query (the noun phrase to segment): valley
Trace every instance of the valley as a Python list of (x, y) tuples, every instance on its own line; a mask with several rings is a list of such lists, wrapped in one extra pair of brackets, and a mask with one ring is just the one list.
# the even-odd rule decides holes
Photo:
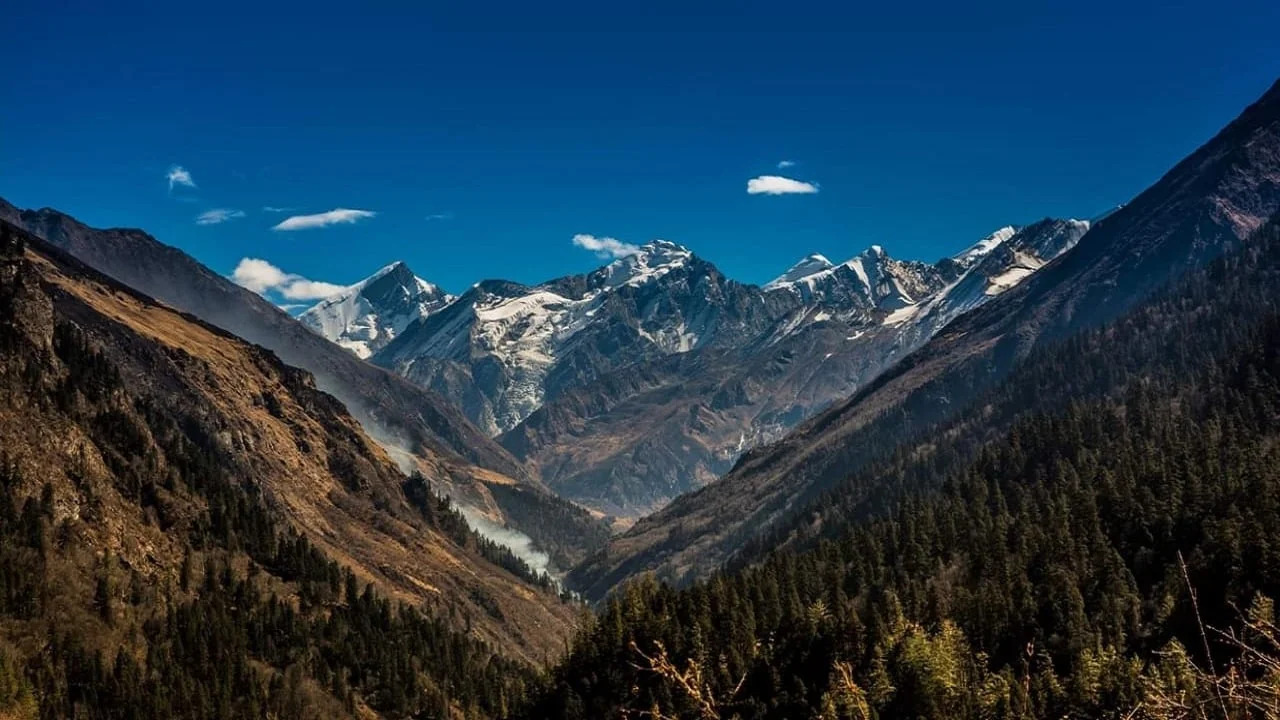
[(1251, 0), (1238, 7), (848, 6), (822, 7), (430, 6), (322, 8), (49, 7), (17, 1), (5, 47), (14, 58), (0, 124), (0, 366), (0, 720), (1280, 720), (1280, 64), (1269, 50), (1280, 9)]

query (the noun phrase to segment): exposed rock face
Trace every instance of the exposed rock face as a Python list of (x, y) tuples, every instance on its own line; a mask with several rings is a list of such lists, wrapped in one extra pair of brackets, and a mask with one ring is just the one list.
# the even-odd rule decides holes
[(754, 289), (729, 280), (711, 265), (674, 243), (659, 241), (644, 246), (641, 251), (586, 275), (562, 278), (531, 288), (503, 281), (486, 281), (476, 285), (443, 310), (414, 324), (373, 358), (375, 362), (455, 398), (474, 422), (495, 434), (513, 428), (548, 401), (573, 388), (580, 387), (613, 370), (671, 354), (741, 343), (770, 325), (782, 308), (761, 304)]
[[(656, 510), (678, 495), (701, 486), (727, 472), (744, 451), (779, 438), (802, 421), (860, 387), (930, 337), (954, 317), (996, 296), (985, 292), (960, 300), (972, 283), (985, 290), (988, 276), (1008, 274), (1016, 261), (1037, 268), (1044, 260), (1022, 248), (1034, 245), (1050, 259), (1074, 243), (1087, 228), (1087, 222), (1045, 220), (962, 259), (932, 264), (895, 260), (876, 247), (838, 266), (810, 256), (764, 288), (742, 287), (757, 299), (748, 302), (776, 310), (770, 321), (739, 335), (735, 342), (637, 363), (560, 394), (499, 439), (513, 454), (528, 461), (532, 470), (556, 492), (599, 510), (629, 519)], [(1011, 285), (1026, 276), (1011, 277)]]
[[(1134, 200), (1103, 219), (1080, 238), (1074, 223), (1034, 224), (983, 255), (993, 266), (980, 259), (943, 297), (916, 312), (925, 320), (942, 311), (940, 330), (928, 342), (850, 398), (821, 413), (777, 443), (748, 453), (721, 479), (647, 517), (572, 575), (571, 580), (591, 597), (600, 597), (622, 579), (650, 570), (673, 580), (704, 575), (731, 557), (736, 548), (858, 468), (867, 457), (862, 430), (875, 427), (878, 434), (905, 432), (911, 420), (947, 418), (1004, 375), (1037, 347), (1070, 334), (1073, 330), (1105, 323), (1187, 269), (1200, 266), (1248, 236), (1280, 207), (1280, 82), (1227, 127)], [(1019, 283), (1012, 282), (1063, 249), (1065, 253)]]

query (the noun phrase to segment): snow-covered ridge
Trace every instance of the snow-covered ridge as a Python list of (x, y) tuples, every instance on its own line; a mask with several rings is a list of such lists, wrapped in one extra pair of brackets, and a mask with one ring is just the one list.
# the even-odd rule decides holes
[(965, 250), (953, 256), (952, 259), (966, 267), (972, 265), (1000, 245), (1011, 238), (1019, 229), (1010, 225), (1001, 228), (981, 239)]
[(675, 243), (663, 240), (656, 240), (642, 246), (639, 252), (618, 259), (592, 274), (592, 278), (606, 288), (615, 288), (624, 285), (639, 286), (659, 279), (668, 273), (687, 264), (694, 255), (691, 251)]
[(814, 275), (833, 268), (834, 264), (824, 256), (820, 254), (813, 254), (802, 259), (781, 275), (762, 287), (766, 291), (788, 286)]
[(969, 268), (958, 278), (921, 304), (910, 317), (894, 316), (885, 319), (885, 324), (901, 324), (907, 320), (913, 321), (902, 330), (910, 343), (921, 343), (952, 320), (1019, 284), (1041, 268), (1075, 246), (1091, 226), (1090, 221), (1046, 219), (1019, 229), (994, 245), (984, 240), (973, 247), (984, 247), (981, 254), (968, 255)]
[(872, 245), (860, 254), (838, 265), (833, 265), (822, 255), (811, 255), (801, 260), (784, 274), (762, 287), (765, 293), (788, 292), (797, 295), (805, 304), (828, 308), (838, 313), (851, 311), (866, 312), (881, 310), (890, 312), (915, 303), (918, 298), (942, 284), (932, 276), (939, 274), (927, 264), (911, 261), (901, 261), (891, 258), (880, 245)]

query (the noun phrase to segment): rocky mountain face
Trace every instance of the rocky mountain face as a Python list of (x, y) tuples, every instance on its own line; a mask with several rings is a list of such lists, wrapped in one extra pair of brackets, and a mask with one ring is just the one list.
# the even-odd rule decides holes
[(656, 510), (681, 493), (700, 487), (729, 471), (742, 452), (780, 438), (805, 419), (850, 394), (924, 342), (956, 316), (991, 299), (1036, 268), (1076, 242), (1089, 226), (1082, 221), (1043, 221), (1006, 236), (983, 253), (931, 264), (897, 261), (875, 247), (839, 266), (805, 260), (760, 291), (776, 307), (792, 307), (747, 344), (685, 354), (626, 368), (553, 400), (499, 440), (556, 491), (581, 503), (616, 515), (633, 517)]
[[(118, 564), (135, 578), (134, 598), (147, 598), (145, 588), (173, 593), (190, 554), (216, 545), (257, 551), (262, 574), (290, 575), (270, 560), (277, 542), (268, 523), (278, 522), (388, 597), (431, 609), (456, 627), (532, 662), (557, 649), (569, 633), (574, 611), (550, 590), (531, 585), (489, 560), (481, 541), (437, 505), (432, 505), (337, 400), (320, 390), (311, 374), (284, 364), (276, 355), (125, 286), (18, 228), (0, 221), (0, 448), (7, 476), (29, 479), (5, 491), (39, 499), (58, 535), (59, 552), (84, 555), (90, 569)], [(100, 582), (98, 606), (105, 615), (116, 603), (110, 583)], [(81, 569), (59, 568), (61, 584), (81, 582)]]
[[(962, 411), (1039, 348), (1110, 320), (1169, 281), (1238, 245), (1280, 208), (1280, 82), (1227, 127), (1143, 193), (1077, 238), (1061, 223), (1035, 224), (1005, 241), (1007, 253), (994, 249), (983, 255), (997, 265), (982, 270), (982, 260), (950, 288), (953, 303), (945, 295), (915, 313), (927, 319), (942, 307), (957, 313), (931, 339), (852, 396), (814, 417), (778, 442), (746, 453), (726, 476), (648, 516), (573, 573), (571, 583), (596, 598), (624, 579), (649, 570), (675, 581), (704, 575), (724, 563), (739, 549), (852, 475), (879, 453)], [(1052, 253), (1064, 250), (1059, 258), (1036, 270)]]
[[(449, 401), (394, 374), (372, 365), (322, 337), (258, 295), (235, 284), (180, 251), (136, 229), (95, 229), (53, 209), (20, 210), (0, 199), (0, 218), (22, 227), (117, 281), (269, 350), (286, 363), (310, 371), (319, 389), (336, 397), (404, 470), (417, 470), (493, 526), (514, 525), (566, 565), (604, 538), (604, 526), (584, 511), (573, 512), (527, 473), (508, 452), (469, 422)], [(392, 266), (329, 309), (353, 342), (357, 337), (361, 310), (378, 306), (382, 311), (369, 327), (378, 332), (364, 335), (371, 344), (394, 332), (401, 317), (445, 298), (436, 291), (405, 280), (411, 273), (402, 266)], [(537, 522), (521, 527), (517, 517), (532, 520), (545, 516), (559, 519), (554, 529)]]
[(769, 326), (777, 315), (797, 303), (785, 298), (783, 308), (761, 301), (748, 287), (728, 280), (713, 266), (672, 242), (657, 241), (592, 273), (559, 279), (531, 288), (503, 281), (488, 281), (477, 284), (444, 309), (414, 324), (374, 357), (373, 361), (456, 400), (475, 423), (495, 435), (514, 427), (551, 399), (570, 389), (580, 387), (613, 370), (670, 354), (742, 343)]
[[(449, 398), (554, 492), (625, 523), (725, 473), (743, 451), (778, 438), (804, 419), (849, 394), (931, 336), (953, 318), (1002, 293), (1071, 246), (1088, 228), (1086, 221), (1044, 221), (1023, 229), (1004, 227), (955, 256), (933, 263), (897, 260), (877, 245), (838, 265), (819, 255), (809, 255), (763, 288), (736, 282), (684, 247), (660, 240), (589, 274), (558, 279), (532, 287), (501, 281), (483, 281), (448, 303), (424, 311), (371, 357), (373, 361)], [(349, 292), (303, 313), (303, 319), (332, 313), (359, 293)], [(348, 343), (347, 325), (316, 323), (312, 326), (335, 342)], [(411, 294), (412, 281), (405, 277), (396, 298)], [(391, 324), (374, 318), (366, 326)]]

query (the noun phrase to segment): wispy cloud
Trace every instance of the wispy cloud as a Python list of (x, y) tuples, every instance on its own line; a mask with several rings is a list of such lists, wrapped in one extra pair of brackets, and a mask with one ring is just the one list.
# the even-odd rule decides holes
[(345, 290), (346, 286), (311, 280), (296, 274), (286, 272), (266, 260), (245, 257), (241, 259), (232, 273), (231, 279), (236, 283), (260, 295), (275, 293), (288, 300), (298, 301), (305, 300), (318, 300), (332, 296)]
[(790, 160), (782, 160), (777, 163), (777, 169), (784, 169), (792, 167), (798, 164), (794, 161)]
[(425, 219), (429, 221), (448, 220), (453, 219), (454, 216), (452, 212), (444, 212), (442, 213), (435, 213), (427, 215)]
[(299, 215), (288, 217), (271, 229), (279, 231), (292, 231), (319, 228), (337, 224), (352, 224), (360, 220), (374, 217), (376, 213), (372, 211), (352, 209), (338, 208), (326, 212), (307, 215)]
[(810, 183), (776, 175), (762, 175), (747, 181), (747, 194), (781, 195), (788, 194), (811, 194), (819, 192), (818, 186)]
[(196, 218), (195, 222), (199, 225), (214, 225), (245, 217), (245, 212), (236, 209), (214, 208), (199, 214)]
[(621, 241), (611, 237), (598, 237), (588, 234), (575, 234), (572, 239), (572, 243), (576, 246), (595, 253), (599, 258), (620, 258), (640, 252), (641, 248), (634, 244)]
[(179, 165), (174, 165), (169, 168), (166, 174), (170, 193), (177, 186), (182, 186), (195, 189), (197, 186), (192, 177), (191, 173), (185, 168)]
[(272, 213), (279, 213), (290, 212), (296, 209), (292, 207), (289, 207), (263, 206), (261, 211)]

